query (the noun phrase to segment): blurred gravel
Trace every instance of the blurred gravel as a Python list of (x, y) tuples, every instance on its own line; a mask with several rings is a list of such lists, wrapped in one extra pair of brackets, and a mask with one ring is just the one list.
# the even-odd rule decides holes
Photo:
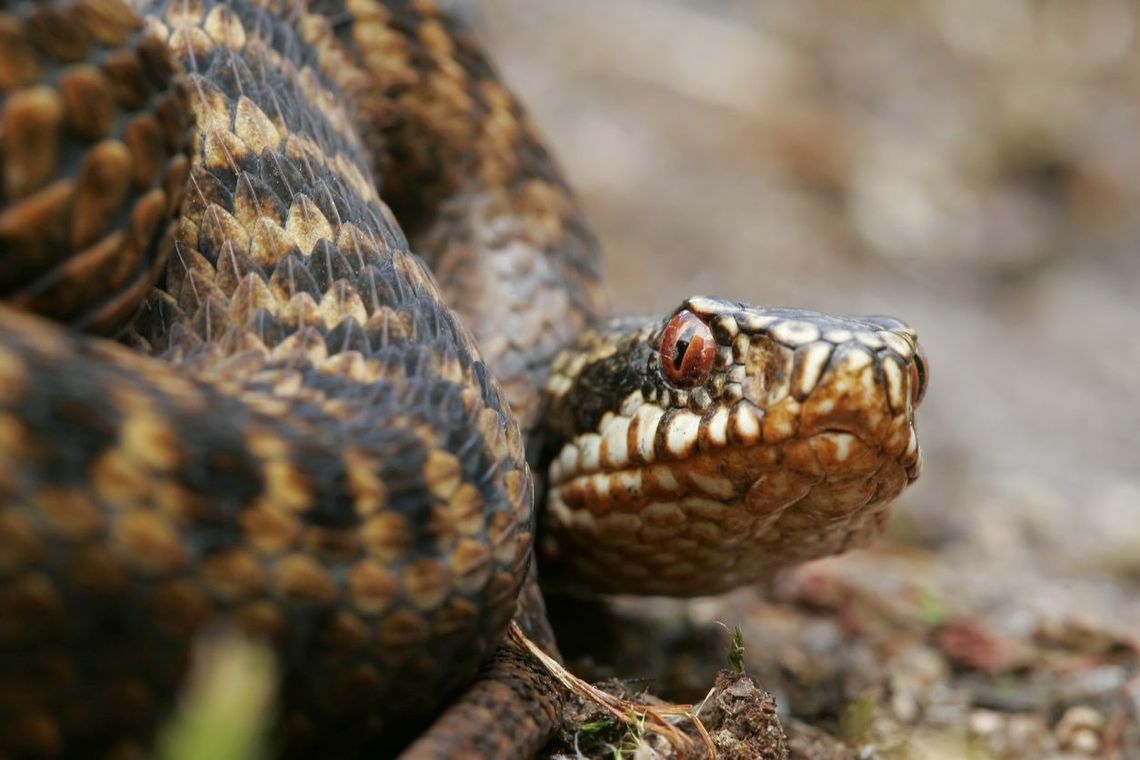
[[(928, 567), (931, 592), (1016, 639), (1044, 626), (1080, 625), (1129, 637), (1140, 631), (1140, 80), (1140, 5), (1126, 0), (1001, 0), (766, 0), (577, 0), (482, 0), (457, 3), (552, 142), (603, 240), (614, 311), (663, 311), (691, 292), (841, 312), (895, 314), (917, 326), (932, 365), (932, 384), (920, 415), (926, 472), (897, 506), (892, 538)], [(837, 583), (881, 587), (915, 574), (889, 547), (806, 570), (791, 586), (822, 574)], [(1055, 733), (1062, 729), (1059, 713), (1046, 716)], [(978, 730), (998, 731), (983, 713)]]

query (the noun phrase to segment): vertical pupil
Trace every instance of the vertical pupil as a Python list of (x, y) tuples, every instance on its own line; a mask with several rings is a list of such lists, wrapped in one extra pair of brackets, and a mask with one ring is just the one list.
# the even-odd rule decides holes
[(679, 337), (677, 341), (672, 361), (675, 370), (680, 371), (686, 351), (691, 341), (686, 337)]

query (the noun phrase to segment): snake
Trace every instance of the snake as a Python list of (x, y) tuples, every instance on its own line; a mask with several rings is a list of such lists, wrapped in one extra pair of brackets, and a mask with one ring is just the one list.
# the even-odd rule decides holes
[(427, 0), (56, 0), (0, 2), (0, 685), (0, 758), (146, 755), (190, 668), (195, 640), (229, 629), (268, 644), (282, 671), (273, 749), (284, 756), (523, 757), (536, 751), (557, 717), (558, 691), (504, 637), (511, 620), (556, 657), (538, 584), (608, 593), (697, 596), (757, 582), (788, 566), (865, 544), (881, 531), (893, 500), (922, 469), (914, 418), (927, 384), (927, 363), (913, 328), (891, 317), (849, 317), (691, 296), (661, 317), (609, 317), (597, 240), (538, 130), (463, 25)]

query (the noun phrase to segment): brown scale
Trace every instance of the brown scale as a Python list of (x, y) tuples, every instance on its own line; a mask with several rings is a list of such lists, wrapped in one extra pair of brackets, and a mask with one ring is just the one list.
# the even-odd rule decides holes
[(384, 197), (399, 218), (415, 249), (431, 267), (445, 296), (472, 329), (483, 354), (500, 381), (524, 430), (536, 436), (541, 390), (551, 358), (605, 309), (597, 244), (555, 162), (515, 97), (498, 81), (488, 60), (458, 24), (429, 3), (404, 0), (397, 2), (355, 2), (347, 13), (340, 2), (317, 3), (332, 18), (342, 19), (332, 27), (345, 55), (358, 63), (368, 76), (344, 89), (364, 88), (357, 102), (363, 116), (363, 138), (372, 150)]
[[(543, 457), (619, 408), (630, 392), (662, 380), (660, 356), (686, 370), (653, 392), (656, 402), (713, 416), (727, 395), (810, 375), (807, 355), (761, 378), (700, 380), (726, 354), (718, 302), (690, 298), (703, 348), (694, 359), (669, 355), (652, 323), (626, 321), (621, 338), (588, 330), (577, 352), (555, 355), (597, 319), (604, 306), (596, 242), (537, 132), (475, 44), (428, 0), (100, 1), (0, 2), (0, 290), (9, 305), (0, 307), (0, 757), (144, 754), (185, 675), (192, 643), (203, 632), (229, 626), (271, 642), (283, 665), (281, 745), (290, 756), (389, 754), (435, 724), (405, 750), (405, 757), (528, 756), (542, 744), (559, 714), (564, 693), (503, 631), (513, 617), (532, 638), (556, 655), (532, 561), (534, 485), (523, 449), (542, 476)], [(675, 543), (604, 547), (586, 537), (549, 533), (547, 545), (580, 548), (580, 565), (603, 579), (645, 574), (629, 560), (641, 556), (674, 594), (725, 586), (715, 540), (737, 517), (709, 510)], [(880, 506), (848, 516), (827, 500), (787, 511), (754, 545), (775, 567), (820, 553), (819, 528), (831, 552), (879, 530), (887, 500), (917, 473), (917, 448), (906, 448), (914, 465), (868, 494), (857, 473), (832, 489)], [(917, 358), (882, 371), (896, 417), (907, 424), (926, 379)], [(690, 443), (667, 456), (676, 478), (697, 489), (722, 473)], [(807, 472), (829, 452), (794, 439), (763, 461), (785, 457)], [(814, 422), (791, 413), (762, 420), (769, 438)], [(47, 318), (90, 332), (118, 333), (119, 344), (64, 331)], [(670, 507), (648, 506), (661, 539)], [(653, 433), (662, 452), (674, 444), (665, 424)], [(610, 507), (597, 497), (570, 521)], [(741, 306), (737, 322), (770, 318)], [(879, 387), (867, 407), (881, 408), (889, 395)], [(637, 361), (606, 362), (628, 348)], [(702, 420), (700, 446), (716, 437)], [(837, 411), (858, 420), (866, 408)]]
[(3, 59), (0, 87), (4, 94), (0, 133), (4, 161), (0, 200), (0, 258), (0, 292), (10, 303), (93, 331), (107, 332), (129, 317), (160, 271), (168, 248), (163, 234), (179, 205), (189, 166), (187, 155), (190, 121), (184, 93), (173, 77), (175, 69), (160, 40), (142, 34), (142, 22), (122, 5), (89, 3), (46, 7), (21, 19), (6, 12), (0, 19), (0, 49)]
[[(135, 310), (139, 293), (158, 278), (125, 342), (168, 360), (145, 359), (110, 345), (63, 335), (47, 323), (4, 310), (3, 468), (1, 619), (0, 687), (16, 697), (0, 713), (0, 748), (7, 752), (53, 755), (146, 743), (178, 687), (191, 638), (203, 625), (223, 622), (273, 638), (286, 660), (285, 702), (290, 752), (303, 755), (312, 740), (326, 751), (393, 746), (474, 675), (509, 621), (529, 561), (531, 493), (519, 432), (496, 385), (382, 202), (340, 87), (365, 78), (346, 63), (325, 21), (290, 3), (242, 6), (178, 1), (141, 22), (124, 6), (80, 2), (43, 8), (20, 5), (0, 17), (3, 51), (4, 210), (0, 225), (9, 302), (84, 327), (106, 330)], [(165, 242), (185, 168), (190, 121), (196, 122), (189, 180), (170, 248)], [(124, 46), (102, 56), (90, 54), (95, 44)], [(41, 235), (47, 222), (67, 236)], [(62, 666), (66, 679), (44, 678)]]

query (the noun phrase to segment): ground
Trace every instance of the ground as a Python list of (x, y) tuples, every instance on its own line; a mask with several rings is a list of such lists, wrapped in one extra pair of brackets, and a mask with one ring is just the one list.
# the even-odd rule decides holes
[(620, 676), (669, 698), (700, 702), (727, 661), (731, 628), (741, 628), (746, 672), (773, 695), (794, 757), (1140, 757), (1140, 406), (1135, 391), (1140, 362), (1140, 7), (1130, 2), (819, 0), (583, 0), (573, 3), (483, 0), (459, 5), (553, 143), (605, 245), (607, 274), (616, 310), (638, 312), (666, 311), (691, 292), (849, 313), (891, 313), (919, 328), (933, 376), (919, 422), (926, 463), (923, 478), (899, 500), (888, 536), (874, 549), (807, 566), (765, 588), (685, 604), (618, 600), (626, 619), (613, 632), (616, 666), (578, 658), (577, 665), (599, 677)]

